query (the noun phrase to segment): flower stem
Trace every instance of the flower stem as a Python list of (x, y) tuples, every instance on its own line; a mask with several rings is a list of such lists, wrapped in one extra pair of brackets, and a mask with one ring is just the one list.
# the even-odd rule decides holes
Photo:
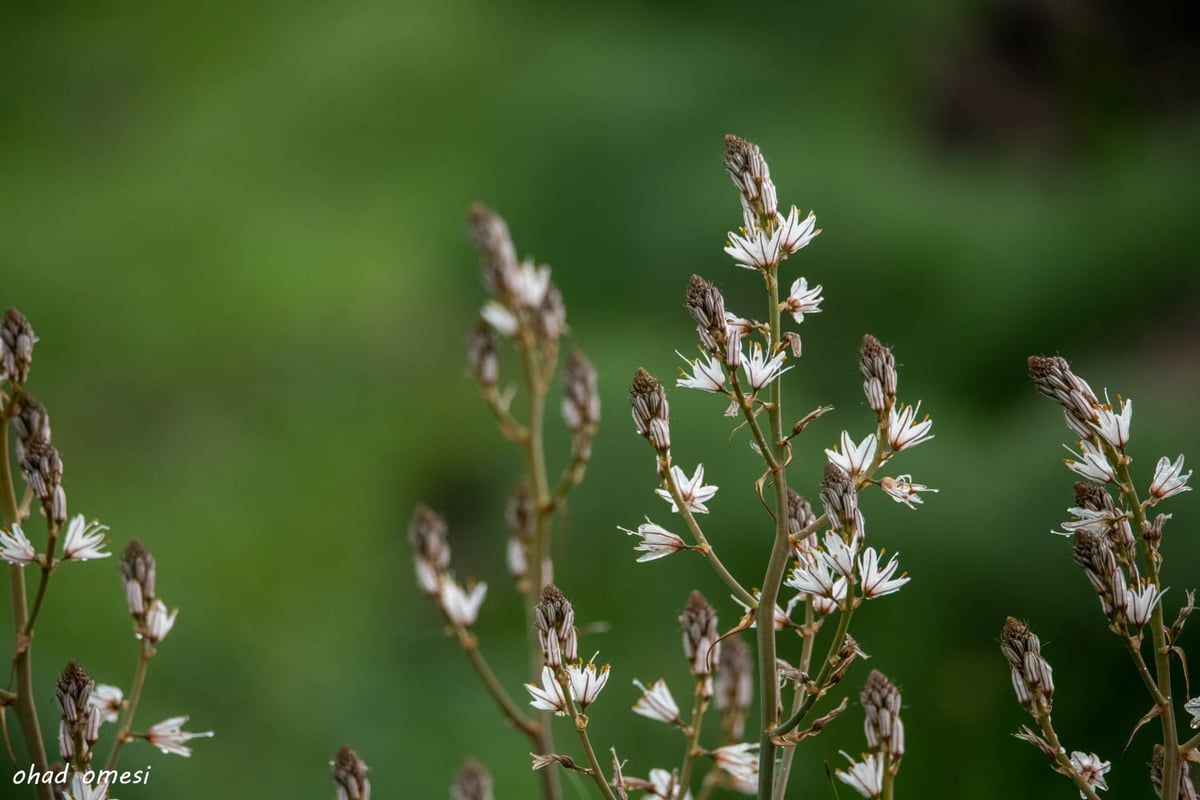
[[(1178, 796), (1180, 776), (1180, 752), (1177, 727), (1173, 705), (1170, 648), (1166, 638), (1161, 599), (1153, 608), (1149, 625), (1151, 630), (1154, 652), (1156, 685), (1158, 690), (1155, 700), (1161, 710), (1164, 752), (1162, 798), (1174, 798)], [(1105, 441), (1106, 453), (1116, 472), (1119, 487), (1128, 502), (1134, 528), (1139, 533), (1146, 530), (1145, 510), (1139, 498), (1128, 468), (1128, 458)], [(1149, 580), (1155, 587), (1160, 586), (1159, 563), (1160, 556), (1154, 544), (1143, 537), (1143, 548)]]
[(699, 742), (702, 723), (708, 700), (705, 691), (706, 677), (699, 677), (697, 681), (691, 722), (686, 750), (680, 772), (678, 785), (681, 792), (685, 795), (689, 792), (692, 773), (696, 757), (701, 753)]
[[(29, 620), (24, 570), (21, 566), (11, 565), (9, 569), (14, 632), (18, 632), (13, 659), (16, 682), (16, 697), (15, 706), (28, 756), (36, 771), (45, 772), (48, 762), (37, 715), (32, 676), (31, 653), (32, 640), (24, 631)], [(10, 458), (9, 423), (15, 408), (15, 388), (0, 420), (0, 469), (4, 473), (0, 479), (0, 498), (5, 526), (9, 528), (19, 520)], [(51, 786), (40, 784), (37, 791), (41, 800), (54, 800)]]
[(120, 754), (126, 742), (130, 740), (129, 735), (148, 671), (148, 666), (155, 653), (153, 645), (144, 638), (140, 642), (139, 659), (136, 667), (132, 685), (124, 708), (118, 723), (116, 738), (105, 765), (106, 770), (115, 769)]
[[(1065, 750), (1058, 739), (1053, 727), (1049, 712), (1044, 710), (1042, 713), (1035, 715), (1047, 743), (1051, 745), (1055, 754), (1055, 760), (1058, 764), (1060, 772), (1070, 778), (1087, 800), (1101, 800), (1095, 791), (1080, 775), (1072, 764)], [(1166, 776), (1164, 772), (1164, 785)]]
[[(814, 629), (815, 615), (812, 598), (805, 599), (805, 620), (801, 659), (799, 665), (800, 672), (807, 673), (809, 669), (815, 644), (816, 633)], [(790, 771), (796, 752), (796, 746), (790, 746), (783, 749), (777, 782), (782, 787), (786, 787), (790, 775)], [(797, 687), (794, 692), (792, 710), (792, 715), (797, 714), (805, 697), (805, 687)], [(783, 795), (780, 791), (776, 796), (781, 800)]]
[(587, 732), (589, 720), (585, 714), (579, 711), (572, 697), (568, 675), (566, 669), (559, 669), (556, 678), (561, 688), (566, 708), (574, 723), (591, 769), (591, 774), (604, 796), (608, 800), (617, 800), (605, 777)]
[(524, 734), (531, 739), (535, 746), (540, 744), (540, 726), (523, 714), (501, 684), (479, 649), (478, 640), (466, 627), (454, 625), (454, 632), (464, 652), (481, 679), (489, 693), (500, 708), (505, 717)]
[[(759, 799), (766, 800), (773, 797), (777, 749), (769, 732), (776, 726), (779, 690), (776, 674), (775, 606), (785, 571), (790, 547), (788, 524), (785, 466), (786, 443), (783, 437), (781, 407), (781, 378), (777, 376), (770, 386), (771, 402), (767, 409), (773, 438), (770, 450), (775, 456), (775, 465), (771, 471), (775, 488), (775, 538), (763, 582), (757, 616), (762, 733), (760, 740)], [(771, 346), (779, 344), (781, 326), (776, 266), (764, 271), (769, 301), (769, 319)]]
[[(822, 695), (826, 681), (836, 664), (837, 655), (844, 645), (854, 607), (848, 600), (847, 607), (841, 616), (838, 627), (820, 671), (813, 682), (817, 688), (815, 692), (805, 695), (803, 701), (792, 716), (777, 727), (768, 731), (769, 736), (784, 735), (797, 727)], [(847, 587), (847, 596), (852, 598), (854, 588), (851, 575), (851, 581)]]

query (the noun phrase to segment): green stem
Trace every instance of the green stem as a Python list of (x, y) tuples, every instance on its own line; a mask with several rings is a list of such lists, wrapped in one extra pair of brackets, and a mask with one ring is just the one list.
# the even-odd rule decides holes
[[(825, 682), (836, 665), (836, 657), (844, 645), (854, 607), (848, 599), (847, 606), (840, 618), (838, 627), (820, 671), (814, 681), (817, 691), (806, 695), (800, 706), (792, 716), (777, 727), (767, 732), (771, 736), (783, 735), (794, 729), (800, 724), (822, 694)], [(848, 578), (847, 597), (852, 597), (854, 588), (852, 575)]]
[(130, 691), (127, 697), (125, 706), (119, 718), (116, 739), (104, 766), (106, 770), (115, 769), (120, 754), (124, 746), (130, 739), (129, 735), (144, 686), (149, 664), (155, 653), (154, 646), (144, 637), (140, 642), (139, 657)]
[[(773, 440), (770, 452), (774, 453), (776, 463), (771, 471), (775, 488), (775, 538), (763, 582), (757, 616), (762, 733), (760, 740), (760, 762), (758, 796), (763, 800), (773, 798), (777, 749), (769, 732), (776, 726), (779, 690), (776, 672), (775, 608), (780, 586), (784, 577), (790, 548), (785, 467), (786, 443), (783, 437), (781, 408), (782, 380), (777, 376), (770, 386), (771, 403), (767, 408)], [(781, 338), (781, 326), (777, 274), (774, 266), (764, 272), (769, 299), (769, 319), (771, 346), (775, 347)]]
[(1182, 754), (1186, 754), (1200, 747), (1200, 734), (1198, 734), (1180, 744), (1179, 749)]
[(893, 800), (894, 796), (894, 785), (895, 775), (892, 770), (891, 755), (885, 748), (880, 754), (882, 761), (883, 784), (882, 787), (881, 800)]
[[(36, 707), (32, 675), (31, 653), (32, 641), (24, 632), (29, 621), (24, 570), (22, 566), (10, 565), (9, 569), (14, 631), (18, 634), (13, 658), (16, 682), (16, 711), (29, 758), (36, 771), (43, 772), (48, 768), (48, 761), (41, 733)], [(0, 498), (2, 502), (5, 527), (10, 529), (19, 519), (10, 456), (9, 425), (15, 406), (15, 399), (18, 392), (15, 388), (0, 420), (0, 469), (4, 473), (0, 478)], [(41, 800), (54, 800), (51, 786), (40, 784), (36, 792)]]
[[(1062, 773), (1069, 777), (1087, 800), (1101, 800), (1095, 791), (1079, 774), (1072, 764), (1065, 750), (1058, 739), (1053, 727), (1048, 711), (1042, 711), (1036, 718), (1047, 743), (1051, 746), (1055, 754), (1055, 760), (1058, 764)], [(1164, 772), (1164, 786), (1166, 776)]]
[[(544, 428), (546, 381), (544, 373), (545, 365), (539, 363), (536, 339), (527, 325), (523, 325), (516, 340), (521, 356), (528, 395), (528, 415), (526, 435), (522, 440), (535, 503), (534, 536), (530, 555), (533, 583), (527, 595), (527, 615), (530, 622), (529, 644), (531, 669), (534, 675), (539, 674), (542, 663), (542, 653), (533, 628), (534, 610), (544, 587), (552, 582), (550, 552), (550, 519), (553, 509), (547, 475), (544, 447)], [(548, 712), (540, 712), (538, 716), (537, 734), (535, 744), (541, 754), (553, 752), (553, 739)], [(557, 771), (543, 770), (539, 773), (544, 797), (548, 800), (561, 800), (562, 793), (561, 781)]]
[(690, 790), (690, 784), (696, 757), (701, 754), (699, 743), (702, 723), (708, 700), (705, 690), (705, 684), (710, 679), (703, 677), (697, 677), (693, 709), (686, 750), (680, 771), (679, 786), (681, 791), (685, 796)]
[(688, 528), (697, 542), (699, 551), (703, 553), (713, 569), (717, 574), (743, 603), (747, 604), (750, 608), (754, 608), (758, 601), (726, 568), (705, 536), (698, 522), (687, 505), (672, 472), (669, 454), (659, 455), (659, 472), (665, 485)]
[[(812, 654), (815, 647), (816, 632), (814, 625), (816, 621), (812, 598), (808, 597), (805, 602), (805, 620), (803, 630), (805, 634), (802, 638), (802, 651), (799, 669), (802, 673), (807, 673), (811, 664)], [(796, 746), (791, 746), (783, 749), (778, 775), (777, 784), (781, 787), (787, 787), (790, 771), (796, 752)], [(806, 687), (798, 686), (793, 693), (792, 716), (798, 712), (806, 696)], [(777, 800), (782, 800), (783, 795), (781, 791), (777, 795)]]
[(506, 718), (523, 733), (531, 739), (535, 746), (540, 745), (540, 727), (520, 710), (499, 681), (479, 649), (478, 640), (467, 628), (451, 623), (461, 647), (490, 694)]
[(561, 688), (566, 708), (574, 723), (591, 769), (591, 774), (604, 796), (608, 800), (617, 800), (605, 777), (587, 732), (588, 718), (585, 714), (579, 711), (571, 695), (569, 679), (566, 669), (559, 669), (556, 678)]
[[(1180, 757), (1178, 733), (1173, 704), (1170, 653), (1163, 616), (1163, 605), (1161, 600), (1154, 606), (1149, 624), (1154, 648), (1155, 674), (1158, 691), (1155, 699), (1161, 710), (1164, 753), (1162, 798), (1178, 797), (1180, 776), (1179, 761)], [(1146, 530), (1145, 511), (1128, 470), (1128, 460), (1123, 453), (1104, 442), (1106, 453), (1116, 472), (1120, 489), (1128, 501), (1134, 529), (1139, 535)], [(1143, 551), (1150, 583), (1160, 587), (1159, 556), (1155, 545), (1142, 537)]]

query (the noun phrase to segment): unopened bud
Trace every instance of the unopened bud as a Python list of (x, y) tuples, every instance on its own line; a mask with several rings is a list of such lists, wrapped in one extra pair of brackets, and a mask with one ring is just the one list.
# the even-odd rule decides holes
[(894, 404), (897, 390), (897, 375), (894, 357), (890, 349), (884, 346), (873, 336), (869, 334), (864, 336), (860, 349), (859, 360), (860, 370), (864, 378), (864, 392), (871, 408), (877, 415), (881, 415)]
[(663, 386), (654, 376), (644, 369), (640, 368), (636, 371), (629, 393), (633, 419), (638, 433), (648, 439), (657, 452), (664, 453), (670, 449), (669, 406)]
[(695, 676), (711, 676), (720, 654), (718, 622), (716, 612), (699, 591), (692, 591), (689, 596), (687, 605), (679, 618), (682, 629), (682, 639), (684, 654)]
[(898, 690), (884, 674), (873, 669), (859, 698), (867, 716), (863, 725), (869, 749), (887, 752), (894, 760), (904, 756), (904, 727), (900, 716), (901, 696)]
[(493, 800), (492, 777), (484, 766), (474, 759), (470, 759), (463, 766), (451, 791), (454, 800)]
[(555, 585), (549, 584), (543, 588), (540, 600), (535, 608), (535, 625), (546, 665), (556, 669), (577, 659), (577, 633), (574, 623), (574, 613), (573, 606)]
[(414, 548), (414, 560), (417, 577), (423, 591), (430, 595), (438, 595), (440, 590), (440, 577), (449, 567), (451, 554), (446, 523), (436, 512), (424, 505), (418, 505), (415, 510), (409, 531), (409, 539)]
[(1001, 649), (1010, 666), (1014, 689), (1019, 703), (1034, 716), (1049, 711), (1054, 689), (1051, 666), (1040, 654), (1040, 641), (1027, 625), (1009, 616), (1001, 633), (1000, 643)]
[(154, 557), (138, 540), (134, 539), (126, 546), (120, 567), (125, 587), (127, 602), (131, 615), (140, 621), (144, 620), (145, 616), (156, 596), (156, 565)]
[(471, 240), (481, 254), (481, 275), (484, 286), (491, 295), (502, 301), (511, 294), (511, 283), (519, 265), (515, 249), (505, 220), (490, 209), (480, 204), (473, 204), (469, 211), (469, 221)]
[(775, 187), (770, 177), (769, 168), (758, 146), (736, 136), (726, 135), (724, 165), (741, 195), (749, 229), (756, 217), (761, 218), (774, 219), (778, 211), (778, 206)]
[(568, 430), (574, 434), (579, 434), (593, 429), (600, 419), (600, 405), (595, 368), (581, 351), (575, 349), (567, 359), (564, 375), (562, 411)]
[(368, 767), (352, 748), (344, 744), (339, 750), (335, 759), (331, 764), (331, 776), (337, 790), (337, 800), (370, 800), (371, 787), (367, 776)]
[(9, 308), (0, 324), (0, 381), (9, 380), (18, 385), (27, 381), (31, 365), (33, 346), (36, 341), (36, 336), (28, 320), (16, 308)]
[(472, 374), (479, 383), (486, 389), (496, 385), (498, 378), (498, 338), (493, 327), (485, 321), (479, 320), (470, 334), (467, 345), (469, 362)]

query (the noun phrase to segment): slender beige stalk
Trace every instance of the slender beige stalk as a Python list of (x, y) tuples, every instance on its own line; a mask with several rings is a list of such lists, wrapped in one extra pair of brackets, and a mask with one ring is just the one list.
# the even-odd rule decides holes
[[(844, 646), (854, 606), (854, 604), (847, 599), (847, 607), (842, 613), (837, 630), (818, 674), (813, 683), (817, 687), (817, 691), (807, 695), (791, 717), (776, 727), (768, 731), (768, 736), (778, 736), (786, 734), (797, 727), (804, 719), (825, 690), (825, 683), (836, 664), (837, 655)], [(848, 576), (847, 598), (853, 597), (854, 587), (854, 574)]]
[(42, 565), (39, 584), (35, 594), (34, 602), (23, 630), (26, 637), (32, 639), (35, 624), (43, 604), (50, 576), (55, 572), (54, 559), (60, 526), (52, 520), (48, 520), (48, 542), (46, 550), (46, 562)]
[[(1180, 751), (1172, 687), (1170, 646), (1166, 638), (1161, 599), (1153, 608), (1149, 624), (1153, 640), (1156, 684), (1158, 691), (1155, 699), (1160, 708), (1164, 750), (1162, 798), (1174, 798), (1178, 797), (1180, 777)], [(1108, 459), (1115, 469), (1120, 490), (1128, 502), (1134, 528), (1138, 533), (1146, 529), (1145, 511), (1129, 472), (1127, 457), (1102, 439)], [(1150, 583), (1160, 587), (1159, 562), (1160, 557), (1154, 544), (1142, 538), (1143, 552)]]
[[(17, 638), (13, 659), (16, 682), (15, 707), (29, 759), (37, 772), (44, 772), (49, 767), (37, 714), (32, 675), (31, 653), (32, 640), (25, 632), (29, 619), (23, 566), (10, 565), (9, 569), (14, 630)], [(7, 528), (19, 520), (10, 457), (9, 425), (15, 403), (15, 397), (10, 398), (0, 421), (0, 468), (3, 472), (0, 482), (0, 493), (2, 497), (4, 521)], [(36, 794), (43, 800), (53, 800), (52, 787), (39, 783)]]
[[(542, 664), (542, 653), (532, 626), (534, 611), (542, 590), (552, 580), (550, 554), (550, 517), (553, 511), (546, 469), (543, 433), (547, 385), (544, 376), (545, 367), (539, 363), (535, 339), (526, 326), (516, 340), (521, 353), (528, 398), (528, 417), (525, 436), (523, 440), (526, 461), (534, 499), (534, 533), (532, 550), (530, 554), (533, 582), (527, 597), (527, 617), (531, 624), (529, 633), (530, 667), (532, 674), (537, 674)], [(553, 740), (549, 712), (539, 712), (535, 745), (540, 753), (553, 752)], [(562, 796), (561, 781), (556, 770), (542, 770), (539, 774), (545, 800), (559, 800)]]
[(453, 624), (447, 616), (448, 623), (452, 624), (457, 638), (463, 650), (491, 696), (507, 719), (524, 734), (529, 737), (535, 746), (540, 746), (541, 734), (540, 726), (522, 713), (495, 675), (479, 648), (477, 637), (465, 627)]
[(705, 690), (706, 677), (697, 678), (693, 708), (686, 750), (680, 771), (679, 786), (685, 795), (689, 790), (692, 773), (696, 757), (702, 753), (699, 742), (703, 718), (708, 702)]
[[(781, 377), (777, 376), (771, 383), (771, 402), (767, 409), (773, 438), (772, 449), (776, 463), (771, 472), (775, 488), (775, 538), (763, 583), (757, 617), (762, 730), (759, 757), (759, 797), (763, 800), (771, 798), (774, 792), (776, 748), (769, 731), (775, 727), (779, 695), (776, 672), (775, 606), (784, 576), (790, 547), (787, 511), (785, 460), (787, 445), (783, 437), (781, 407)], [(772, 347), (780, 341), (781, 322), (776, 267), (764, 272), (769, 299), (769, 321)]]
[(1044, 710), (1035, 715), (1046, 741), (1053, 749), (1055, 761), (1059, 766), (1059, 771), (1071, 779), (1083, 796), (1090, 800), (1100, 800), (1099, 796), (1093, 788), (1079, 775), (1058, 738), (1052, 724), (1049, 712)]
[(132, 738), (130, 732), (144, 686), (149, 664), (155, 653), (154, 647), (144, 636), (139, 643), (139, 657), (130, 691), (118, 722), (116, 737), (108, 758), (105, 763), (105, 770), (114, 770), (124, 746)]
[(587, 732), (589, 720), (587, 716), (579, 711), (571, 695), (569, 679), (567, 671), (560, 668), (557, 673), (556, 678), (561, 688), (566, 708), (574, 723), (591, 769), (590, 773), (606, 800), (618, 800), (605, 777)]
[[(814, 649), (817, 629), (813, 626), (819, 624), (815, 617), (812, 597), (805, 599), (805, 618), (801, 659), (798, 667), (801, 673), (808, 673)], [(776, 800), (782, 800), (790, 775), (790, 770), (795, 757), (797, 747), (793, 745), (783, 749), (781, 758), (777, 783), (780, 790), (776, 792)], [(807, 687), (798, 685), (794, 691), (791, 717), (798, 714), (807, 694)]]
[(891, 769), (891, 756), (886, 747), (880, 753), (882, 764), (883, 783), (881, 796), (882, 800), (893, 800), (894, 796), (894, 786), (895, 776)]

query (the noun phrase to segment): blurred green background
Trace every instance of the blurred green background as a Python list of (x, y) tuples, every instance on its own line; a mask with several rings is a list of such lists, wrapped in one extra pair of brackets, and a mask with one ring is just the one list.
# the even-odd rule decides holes
[[(1008, 736), (1023, 723), (996, 640), (1006, 614), (1031, 620), (1057, 673), (1056, 718), (1066, 745), (1113, 760), (1112, 796), (1145, 796), (1150, 730), (1123, 745), (1148, 702), (1063, 539), (1051, 536), (1072, 499), (1061, 414), (1027, 386), (1026, 355), (1062, 353), (1095, 386), (1135, 397), (1133, 467), (1144, 482), (1159, 455), (1199, 457), (1195, 211), (1200, 208), (1195, 7), (1107, 2), (869, 3), (736, 7), (714, 2), (607, 3), (603, 8), (459, 0), (407, 2), (8, 5), (0, 35), (0, 303), (20, 307), (39, 332), (31, 389), (50, 407), (71, 509), (110, 524), (113, 551), (138, 536), (158, 555), (160, 593), (181, 612), (152, 668), (139, 726), (187, 712), (192, 730), (216, 730), (189, 761), (130, 746), (124, 764), (154, 764), (152, 785), (119, 792), (120, 798), (332, 797), (327, 764), (343, 741), (360, 750), (380, 796), (442, 797), (468, 753), (493, 770), (498, 798), (534, 796), (526, 743), (501, 722), (414, 582), (405, 532), (419, 499), (449, 515), (458, 573), (492, 583), (478, 631), (499, 674), (521, 696), (524, 620), (503, 568), (503, 502), (519, 478), (519, 458), (496, 433), (465, 371), (463, 339), (484, 296), (464, 230), (467, 204), (480, 199), (506, 215), (520, 250), (554, 266), (574, 336), (600, 370), (604, 417), (590, 473), (558, 538), (559, 578), (583, 622), (612, 627), (580, 643), (613, 664), (611, 682), (590, 716), (598, 745), (619, 744), (632, 775), (676, 762), (677, 736), (627, 711), (637, 696), (630, 680), (666, 677), (685, 695), (676, 619), (690, 588), (702, 588), (730, 624), (739, 612), (700, 560), (681, 556), (641, 566), (616, 526), (671, 519), (655, 495), (651, 456), (629, 421), (625, 390), (636, 366), (670, 377), (695, 337), (681, 299), (692, 271), (718, 283), (733, 311), (762, 317), (759, 280), (720, 251), (741, 212), (721, 162), (722, 136), (731, 131), (761, 144), (785, 204), (815, 209), (824, 234), (784, 270), (825, 286), (825, 312), (804, 322), (805, 354), (786, 381), (795, 416), (822, 402), (838, 406), (803, 437), (792, 485), (815, 497), (823, 450), (845, 427), (861, 437), (871, 428), (854, 357), (865, 331), (896, 348), (902, 398), (933, 414), (937, 436), (895, 466), (942, 491), (915, 513), (873, 494), (863, 501), (872, 540), (900, 553), (913, 583), (862, 612), (853, 627), (863, 647), (903, 691), (908, 740), (901, 793), (987, 798), (1074, 796), (1034, 749)], [(128, 685), (136, 655), (114, 560), (64, 567), (53, 584), (34, 655), (44, 726), (53, 731), (52, 686), (59, 667), (77, 657), (98, 680)], [(676, 459), (721, 485), (705, 527), (735, 573), (755, 584), (770, 544), (767, 522), (753, 495), (754, 458), (715, 397), (672, 391)], [(792, 796), (827, 796), (821, 763), (864, 748), (858, 707), (800, 751)], [(1195, 494), (1170, 501), (1166, 603), (1172, 615), (1196, 579)], [(856, 696), (868, 666), (846, 679)]]

